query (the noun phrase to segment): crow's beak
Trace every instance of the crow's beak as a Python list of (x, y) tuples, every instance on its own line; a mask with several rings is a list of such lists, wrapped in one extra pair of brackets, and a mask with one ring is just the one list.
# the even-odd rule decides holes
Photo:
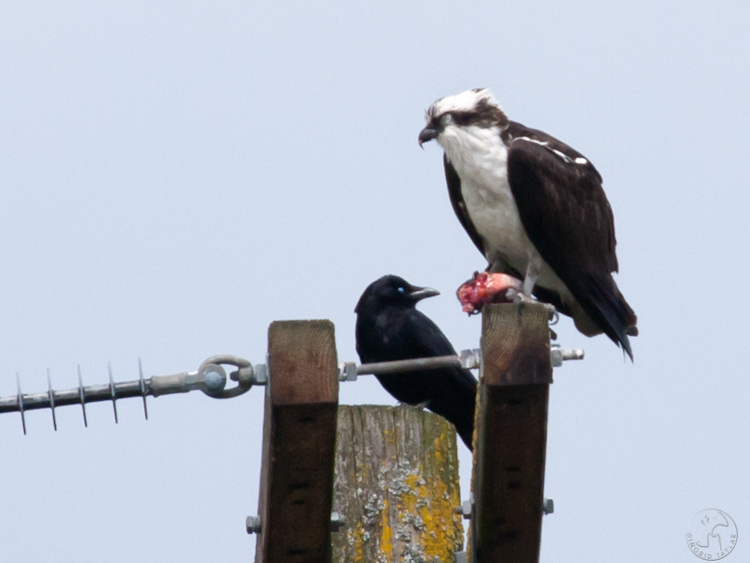
[(426, 287), (414, 287), (410, 294), (411, 298), (416, 302), (426, 298), (439, 295), (439, 291), (432, 288)]
[(428, 126), (421, 131), (419, 135), (418, 140), (420, 147), (422, 147), (423, 143), (428, 142), (432, 140), (437, 138), (440, 132), (438, 129)]

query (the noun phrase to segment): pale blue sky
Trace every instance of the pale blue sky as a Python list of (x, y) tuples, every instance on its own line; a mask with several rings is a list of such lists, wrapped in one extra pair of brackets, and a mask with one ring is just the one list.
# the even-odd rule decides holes
[[(268, 324), (274, 319), (329, 318), (335, 323), (340, 361), (355, 360), (353, 308), (364, 287), (379, 275), (393, 273), (444, 292), (421, 305), (460, 349), (477, 347), (480, 319), (463, 316), (452, 292), (484, 262), (454, 217), (445, 189), (439, 146), (416, 144), (425, 108), (438, 97), (479, 86), (491, 87), (511, 118), (559, 137), (587, 156), (599, 168), (616, 217), (621, 288), (638, 314), (641, 334), (633, 343), (636, 364), (630, 364), (607, 338), (585, 339), (566, 318), (558, 325), (561, 345), (586, 348), (587, 360), (557, 370), (551, 396), (546, 494), (556, 501), (556, 513), (544, 519), (541, 561), (695, 561), (684, 543), (685, 528), (695, 512), (713, 506), (733, 516), (741, 536), (733, 560), (748, 559), (750, 516), (747, 321), (750, 311), (747, 291), (750, 194), (746, 169), (750, 147), (750, 8), (746, 2), (457, 2), (305, 3), (257, 2), (63, 2), (0, 4), (0, 393), (13, 395), (17, 370), (27, 391), (44, 391), (48, 367), (57, 388), (74, 387), (79, 362), (86, 382), (104, 383), (109, 360), (119, 381), (136, 377), (139, 356), (148, 375), (195, 369), (206, 356), (229, 352), (263, 362)], [(152, 399), (149, 422), (143, 422), (138, 401), (120, 401), (120, 424), (115, 427), (109, 405), (92, 405), (86, 430), (76, 408), (59, 409), (57, 434), (46, 411), (28, 414), (29, 436), (23, 437), (17, 416), (0, 416), (0, 537), (3, 560), (43, 562), (250, 561), (255, 541), (244, 533), (244, 517), (256, 512), (263, 390), (255, 390), (242, 398), (220, 403), (200, 395)], [(373, 380), (341, 385), (342, 403), (393, 403)], [(464, 484), (471, 460), (463, 449)]]

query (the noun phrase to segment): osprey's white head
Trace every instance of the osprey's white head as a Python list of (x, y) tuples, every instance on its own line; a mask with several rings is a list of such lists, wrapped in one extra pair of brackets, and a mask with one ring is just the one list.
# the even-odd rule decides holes
[(508, 124), (508, 119), (490, 90), (486, 88), (476, 88), (459, 94), (442, 98), (434, 102), (428, 109), (425, 118), (428, 125), (420, 132), (419, 139), (420, 146), (425, 142), (435, 139), (443, 146), (446, 138), (457, 134), (459, 129), (466, 130), (470, 128), (490, 129), (495, 128), (499, 131), (506, 128)]

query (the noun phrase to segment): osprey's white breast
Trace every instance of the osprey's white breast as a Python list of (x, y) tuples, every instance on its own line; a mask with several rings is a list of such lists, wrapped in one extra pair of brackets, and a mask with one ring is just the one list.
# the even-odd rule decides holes
[(508, 264), (524, 276), (530, 259), (539, 276), (538, 284), (556, 290), (562, 289), (568, 293), (563, 283), (542, 258), (529, 238), (523, 225), (508, 181), (507, 166), (508, 149), (503, 142), (498, 129), (474, 126), (463, 127), (447, 126), (437, 139), (445, 151), (447, 157), (461, 179), (461, 190), (467, 212), (475, 228), (485, 242), (485, 256), (494, 269), (502, 269), (503, 264)]

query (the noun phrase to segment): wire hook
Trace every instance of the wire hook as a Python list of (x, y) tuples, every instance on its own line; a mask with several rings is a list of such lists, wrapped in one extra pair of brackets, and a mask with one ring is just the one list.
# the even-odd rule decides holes
[(86, 428), (88, 427), (87, 420), (85, 392), (82, 379), (80, 364), (77, 367), (79, 386), (79, 394), (80, 402), (82, 409), (84, 424)]
[(50, 371), (48, 367), (47, 369), (48, 393), (49, 403), (50, 401), (50, 407), (52, 415), (53, 426), (55, 431), (57, 431), (56, 415), (55, 410), (55, 401), (53, 389), (52, 390)]
[(23, 397), (21, 389), (19, 373), (16, 371), (17, 389), (18, 393), (17, 395), (17, 399), (19, 410), (21, 417), (24, 436), (27, 434), (25, 418), (24, 405)]
[(116, 404), (116, 391), (111, 364), (112, 363), (108, 362), (109, 382), (110, 394), (113, 407), (115, 423), (118, 424), (118, 416)]
[(143, 404), (145, 419), (148, 420), (147, 397), (146, 383), (143, 376), (143, 372), (141, 358), (138, 359), (139, 375), (139, 381)]

